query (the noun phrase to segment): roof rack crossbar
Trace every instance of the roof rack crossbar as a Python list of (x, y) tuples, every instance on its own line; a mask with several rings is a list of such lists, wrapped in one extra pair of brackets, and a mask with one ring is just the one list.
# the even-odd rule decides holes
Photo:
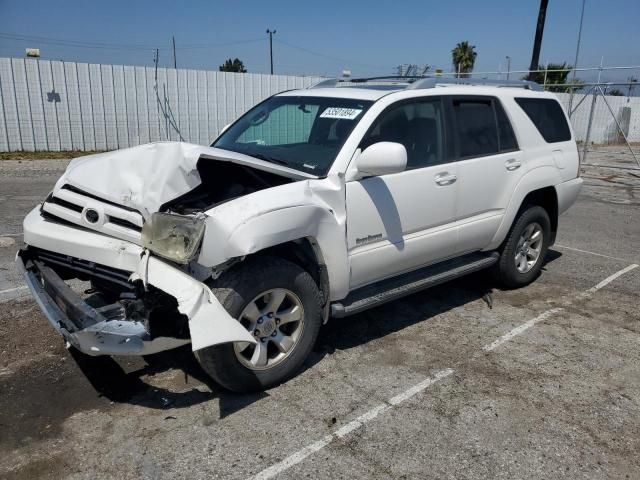
[(425, 89), (448, 85), (467, 85), (523, 88), (538, 91), (543, 91), (543, 87), (536, 82), (524, 80), (501, 80), (491, 79), (457, 78), (429, 77), (420, 76), (381, 76), (375, 77), (347, 79), (329, 78), (312, 85), (307, 88), (325, 88), (338, 87), (341, 83), (354, 84), (365, 84), (378, 81), (387, 81), (397, 85), (403, 89)]
[(410, 84), (406, 89), (411, 89), (434, 88), (439, 85), (468, 85), (485, 86), (508, 87), (522, 88), (532, 90), (541, 91), (543, 90), (542, 86), (535, 82), (526, 80), (508, 80), (486, 79), (462, 78), (453, 78), (427, 77), (416, 81)]

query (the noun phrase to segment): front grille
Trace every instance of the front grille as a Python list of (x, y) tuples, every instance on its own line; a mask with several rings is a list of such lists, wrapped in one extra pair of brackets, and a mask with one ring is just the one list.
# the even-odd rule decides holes
[[(100, 232), (114, 237), (123, 239), (141, 245), (141, 232), (144, 219), (138, 211), (100, 198), (67, 184), (50, 195), (42, 205), (41, 211), (44, 217), (50, 221), (54, 221)], [(90, 209), (97, 211), (92, 213), (96, 219), (87, 220), (87, 213)]]
[(32, 259), (40, 261), (60, 273), (62, 278), (78, 278), (82, 280), (91, 280), (98, 283), (111, 285), (113, 289), (132, 291), (136, 288), (129, 282), (130, 272), (102, 265), (89, 261), (38, 248), (34, 247), (29, 247), (29, 251)]
[(110, 216), (109, 217), (109, 222), (115, 225), (117, 225), (140, 232), (143, 228), (131, 222), (116, 217)]
[(73, 211), (80, 212), (82, 212), (83, 208), (82, 206), (78, 205), (72, 203), (57, 197), (51, 196), (50, 197), (47, 201), (61, 206)]

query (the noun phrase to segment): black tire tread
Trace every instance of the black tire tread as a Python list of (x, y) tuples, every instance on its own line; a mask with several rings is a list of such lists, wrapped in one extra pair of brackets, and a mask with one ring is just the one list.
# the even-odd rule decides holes
[[(242, 307), (254, 296), (251, 291), (258, 293), (276, 286), (264, 284), (269, 277), (296, 282), (311, 299), (312, 305), (305, 305), (305, 329), (310, 329), (311, 337), (306, 339), (307, 347), (303, 355), (294, 353), (289, 359), (274, 368), (271, 374), (251, 373), (240, 364), (235, 357), (232, 344), (224, 344), (203, 349), (195, 352), (195, 356), (202, 367), (217, 383), (230, 390), (238, 392), (246, 392), (263, 390), (277, 385), (292, 377), (297, 371), (315, 343), (322, 321), (322, 298), (317, 286), (311, 275), (299, 266), (282, 258), (267, 256), (260, 256), (245, 261), (226, 272), (218, 279), (210, 283), (210, 287), (224, 308), (233, 316), (239, 314)], [(302, 336), (310, 334), (305, 330)], [(290, 362), (295, 355), (295, 360)]]
[[(526, 205), (520, 211), (499, 251), (500, 255), (499, 261), (495, 265), (493, 269), (494, 278), (504, 287), (513, 289), (525, 286), (532, 282), (538, 275), (547, 252), (549, 244), (550, 234), (550, 222), (548, 212), (542, 207), (538, 205)], [(514, 249), (519, 239), (521, 232), (526, 225), (536, 219), (541, 221), (544, 235), (542, 249), (539, 262), (531, 271), (526, 274), (518, 273), (513, 264), (513, 259)]]

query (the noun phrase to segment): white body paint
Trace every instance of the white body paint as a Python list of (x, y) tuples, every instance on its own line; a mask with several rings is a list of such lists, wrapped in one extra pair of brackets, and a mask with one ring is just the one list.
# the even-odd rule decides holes
[[(550, 186), (556, 191), (559, 214), (576, 200), (582, 181), (578, 176), (578, 156), (575, 141), (547, 144), (526, 114), (515, 104), (514, 97), (555, 98), (552, 94), (510, 88), (451, 86), (441, 88), (392, 91), (352, 88), (323, 88), (286, 92), (282, 96), (324, 96), (374, 101), (368, 111), (328, 111), (325, 116), (343, 119), (359, 118), (324, 178), (222, 149), (175, 142), (159, 142), (118, 151), (74, 159), (53, 190), (53, 201), (44, 202), (42, 211), (62, 219), (65, 223), (46, 221), (37, 207), (24, 220), (24, 240), (27, 245), (131, 272), (131, 279), (141, 279), (176, 298), (179, 310), (188, 317), (193, 350), (221, 343), (253, 340), (224, 309), (202, 280), (216, 267), (289, 241), (309, 240), (328, 275), (328, 301), (340, 301), (356, 288), (470, 252), (495, 249), (502, 243), (527, 193)], [(394, 166), (387, 174), (365, 178), (357, 168), (361, 140), (380, 114), (394, 103), (418, 98), (467, 95), (486, 96), (499, 99), (512, 125), (520, 150), (403, 171)], [(295, 181), (260, 190), (205, 210), (205, 234), (191, 274), (144, 251), (139, 228), (165, 204), (201, 185), (197, 161), (232, 162), (288, 178)], [(88, 208), (96, 211), (98, 220), (91, 223), (85, 214)], [(438, 183), (443, 174), (454, 179), (452, 183)], [(518, 169), (505, 168), (516, 162)]]

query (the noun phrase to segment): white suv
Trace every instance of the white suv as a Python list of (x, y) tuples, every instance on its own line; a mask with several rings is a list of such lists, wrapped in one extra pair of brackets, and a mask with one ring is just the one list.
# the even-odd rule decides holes
[[(72, 347), (90, 355), (146, 355), (190, 343), (204, 370), (225, 387), (239, 392), (267, 388), (292, 377), (308, 356), (323, 321), (346, 316), (488, 266), (508, 289), (527, 285), (537, 277), (548, 248), (555, 240), (559, 215), (575, 201), (581, 186), (577, 145), (566, 117), (555, 96), (526, 81), (487, 85), (468, 79), (370, 79), (345, 82), (329, 80), (309, 89), (283, 92), (262, 102), (225, 129), (210, 148), (168, 141), (73, 160), (46, 200), (24, 220), (25, 247), (17, 255), (28, 285), (50, 322)], [(80, 294), (66, 282), (74, 278), (90, 282), (90, 288)]]

